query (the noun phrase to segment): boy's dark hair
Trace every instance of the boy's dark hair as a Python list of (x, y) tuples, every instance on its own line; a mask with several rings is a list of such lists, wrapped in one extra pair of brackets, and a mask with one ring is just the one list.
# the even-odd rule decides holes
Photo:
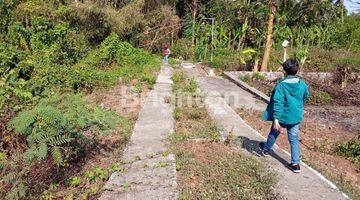
[(297, 60), (293, 58), (289, 59), (287, 59), (282, 65), (285, 72), (289, 75), (296, 75), (299, 69), (299, 64)]

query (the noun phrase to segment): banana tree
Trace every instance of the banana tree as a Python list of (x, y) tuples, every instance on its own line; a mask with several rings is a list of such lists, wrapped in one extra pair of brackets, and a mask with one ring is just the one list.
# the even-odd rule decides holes
[(301, 72), (302, 70), (302, 69), (309, 55), (309, 46), (303, 45), (302, 46), (298, 46), (296, 49), (296, 51), (294, 55), (297, 60), (299, 61), (301, 71), (300, 69)]
[(258, 50), (251, 48), (245, 48), (241, 53), (241, 58), (240, 60), (242, 64), (248, 64), (249, 62), (253, 63), (253, 71), (255, 72), (259, 71), (258, 67), (260, 56), (260, 54)]

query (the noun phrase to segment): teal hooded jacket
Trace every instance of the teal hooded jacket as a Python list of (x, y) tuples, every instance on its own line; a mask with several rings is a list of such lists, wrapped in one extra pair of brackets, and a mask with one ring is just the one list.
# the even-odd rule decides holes
[(304, 80), (297, 76), (287, 76), (279, 81), (272, 92), (271, 99), (270, 97), (270, 102), (267, 107), (263, 114), (263, 119), (267, 121), (273, 121), (274, 119), (278, 119), (280, 123), (289, 125), (293, 124), (297, 124), (301, 122), (303, 117), (304, 104), (306, 100), (309, 96), (309, 92), (308, 87)]

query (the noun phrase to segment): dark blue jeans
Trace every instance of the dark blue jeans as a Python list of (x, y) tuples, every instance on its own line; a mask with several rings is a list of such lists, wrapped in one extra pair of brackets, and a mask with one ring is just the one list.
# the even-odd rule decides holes
[[(288, 138), (291, 148), (291, 163), (294, 164), (299, 164), (300, 162), (300, 148), (298, 134), (300, 124), (296, 124), (290, 125), (280, 123), (281, 127), (286, 128), (287, 130)], [(277, 131), (272, 127), (267, 139), (266, 146), (267, 150), (271, 150), (277, 139), (280, 133)]]

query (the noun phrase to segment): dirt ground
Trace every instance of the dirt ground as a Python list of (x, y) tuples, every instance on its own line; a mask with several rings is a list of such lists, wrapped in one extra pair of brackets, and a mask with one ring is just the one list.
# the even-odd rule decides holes
[(117, 113), (122, 116), (128, 117), (134, 120), (136, 120), (138, 112), (140, 111), (141, 107), (146, 99), (148, 94), (150, 90), (146, 84), (141, 84), (139, 92), (134, 85), (138, 82), (135, 80), (131, 81), (131, 85), (127, 85), (120, 80), (118, 84), (109, 90), (98, 91), (86, 97), (91, 100), (93, 100), (99, 103), (102, 108), (113, 110)]
[[(302, 154), (302, 160), (310, 165), (333, 181), (346, 192), (352, 194), (353, 197), (360, 198), (360, 168), (345, 158), (337, 155), (334, 152), (337, 145), (350, 140), (357, 136), (358, 134), (347, 129), (339, 123), (334, 121), (329, 118), (321, 118), (322, 113), (315, 109), (307, 108), (304, 121), (301, 128), (300, 138)], [(267, 137), (271, 126), (270, 122), (261, 121), (261, 112), (252, 110), (238, 109), (237, 112), (249, 125), (260, 132), (263, 136)], [(286, 135), (281, 134), (277, 142), (280, 147), (290, 151), (289, 143), (288, 143)], [(328, 112), (326, 108), (324, 112)]]
[[(351, 83), (345, 88), (342, 90), (340, 84), (329, 81), (321, 82), (314, 79), (305, 79), (306, 83), (308, 84), (311, 96), (309, 100), (307, 101), (305, 109), (305, 117), (321, 122), (321, 124), (326, 124), (329, 122), (333, 122), (344, 129), (348, 131), (360, 134), (360, 122), (359, 118), (360, 114), (360, 80)], [(254, 80), (252, 80), (249, 84), (261, 91), (269, 97), (277, 82)]]
[[(331, 80), (327, 81), (320, 81), (313, 79), (306, 78), (305, 81), (309, 86), (311, 95), (317, 97), (317, 99), (310, 99), (307, 105), (322, 105), (345, 106), (360, 106), (360, 79), (356, 82), (349, 83), (346, 88), (342, 89), (340, 83), (335, 83)], [(261, 91), (265, 94), (269, 96), (271, 95), (272, 90), (276, 84), (276, 82), (268, 81), (252, 80), (249, 84), (254, 87)], [(324, 94), (326, 93), (331, 97), (328, 100)]]

